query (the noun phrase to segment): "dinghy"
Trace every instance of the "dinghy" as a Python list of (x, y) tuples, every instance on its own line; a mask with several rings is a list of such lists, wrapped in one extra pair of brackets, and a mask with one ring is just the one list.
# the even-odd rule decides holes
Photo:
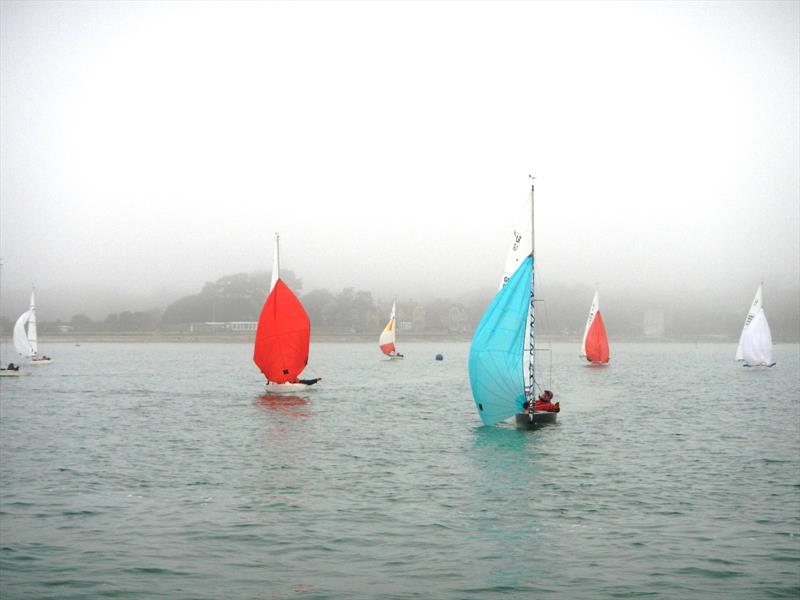
[(396, 301), (394, 301), (392, 307), (390, 318), (387, 324), (381, 334), (379, 340), (379, 349), (391, 360), (398, 359), (402, 359), (403, 355), (397, 352), (396, 347)]
[(599, 292), (595, 291), (588, 317), (581, 346), (581, 358), (585, 358), (589, 362), (596, 365), (602, 365), (609, 363), (609, 349), (607, 336), (603, 321), (599, 307)]
[(500, 288), (476, 329), (469, 352), (468, 370), (473, 398), (484, 425), (496, 424), (513, 416), (518, 427), (529, 428), (556, 422), (557, 412), (527, 412), (523, 406), (536, 400), (538, 384), (536, 379), (535, 348), (535, 303), (533, 200), (533, 184), (525, 205), (525, 213), (518, 227), (514, 229)]
[(310, 345), (310, 322), (302, 304), (296, 296), (280, 277), (279, 236), (276, 232), (275, 241), (275, 249), (270, 290), (260, 315), (257, 327), (254, 348), (254, 361), (266, 378), (266, 391), (272, 393), (295, 393), (309, 388), (322, 378), (306, 379), (297, 378), (307, 365)]
[(770, 329), (764, 312), (762, 298), (762, 283), (757, 289), (744, 323), (735, 357), (737, 361), (743, 362), (743, 366), (750, 367), (771, 367), (775, 365), (772, 356), (772, 341)]
[(26, 373), (18, 366), (15, 368), (0, 368), (0, 377), (18, 377)]
[(47, 364), (51, 362), (51, 358), (46, 356), (39, 355), (38, 350), (38, 339), (35, 300), (35, 294), (32, 290), (29, 310), (23, 313), (18, 319), (15, 324), (13, 332), (13, 340), (15, 348), (20, 355), (28, 359), (31, 365)]

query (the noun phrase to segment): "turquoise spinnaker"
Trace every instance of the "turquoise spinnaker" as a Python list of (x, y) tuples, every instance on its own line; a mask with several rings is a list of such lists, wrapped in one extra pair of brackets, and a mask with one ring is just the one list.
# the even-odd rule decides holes
[(506, 284), (499, 291), (483, 316), (473, 337), (469, 355), (468, 368), (472, 394), (484, 425), (491, 425), (504, 420), (522, 411), (525, 400), (525, 375), (523, 371), (523, 357), (531, 294), (533, 260), (529, 255), (520, 265)]

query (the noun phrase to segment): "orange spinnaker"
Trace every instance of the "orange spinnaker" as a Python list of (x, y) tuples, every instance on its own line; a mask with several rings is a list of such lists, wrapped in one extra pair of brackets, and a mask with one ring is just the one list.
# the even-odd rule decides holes
[(282, 280), (278, 280), (267, 298), (262, 310), (257, 327), (253, 360), (268, 380), (277, 383), (283, 383), (291, 380), (300, 374), (307, 364), (310, 340), (310, 321), (300, 301)]

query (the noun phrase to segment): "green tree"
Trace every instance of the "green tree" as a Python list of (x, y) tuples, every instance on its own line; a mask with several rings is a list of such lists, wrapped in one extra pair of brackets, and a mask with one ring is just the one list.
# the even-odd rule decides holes
[(315, 289), (302, 297), (302, 302), (306, 310), (312, 325), (324, 328), (328, 328), (332, 326), (331, 319), (335, 313), (336, 307), (336, 298), (332, 293), (324, 289)]
[(70, 325), (74, 328), (75, 331), (91, 331), (94, 326), (94, 322), (87, 316), (83, 314), (77, 314), (72, 317), (70, 321)]

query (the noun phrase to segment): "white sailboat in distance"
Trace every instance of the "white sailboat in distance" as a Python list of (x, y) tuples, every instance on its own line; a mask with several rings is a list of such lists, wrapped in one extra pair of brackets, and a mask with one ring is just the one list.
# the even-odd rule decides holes
[(775, 365), (772, 355), (772, 340), (770, 330), (763, 307), (762, 292), (763, 282), (758, 287), (745, 320), (734, 360), (743, 362), (743, 366), (754, 367), (771, 367)]
[(35, 300), (35, 291), (32, 290), (29, 309), (21, 315), (16, 322), (13, 332), (13, 339), (15, 348), (20, 355), (29, 359), (30, 364), (46, 364), (51, 362), (51, 358), (43, 355), (39, 355), (38, 348), (38, 339)]

